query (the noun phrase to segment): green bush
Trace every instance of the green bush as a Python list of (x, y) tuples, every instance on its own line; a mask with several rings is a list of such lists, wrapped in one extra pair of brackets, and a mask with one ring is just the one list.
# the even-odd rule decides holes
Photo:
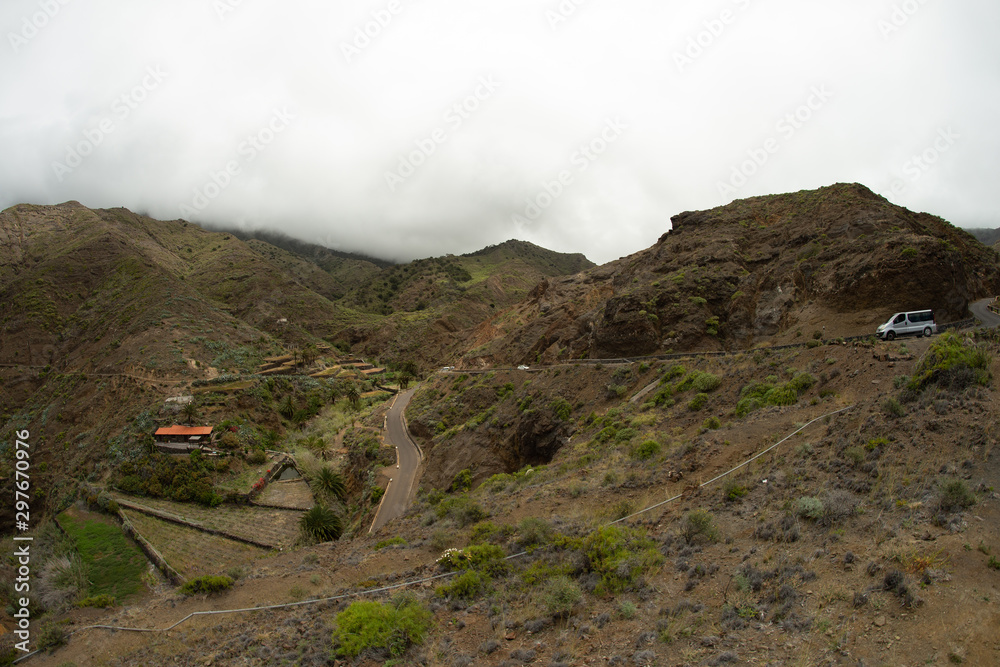
[(234, 584), (233, 580), (228, 576), (205, 575), (188, 581), (180, 587), (180, 592), (185, 595), (193, 595), (203, 593), (209, 594), (229, 589)]
[(496, 545), (490, 544), (474, 544), (461, 549), (449, 549), (437, 560), (438, 564), (451, 571), (462, 570), (474, 570), (492, 577), (505, 575), (509, 567), (503, 549)]
[(557, 575), (547, 581), (542, 592), (542, 601), (546, 612), (552, 616), (565, 617), (569, 615), (572, 610), (582, 599), (582, 592), (575, 582), (566, 575)]
[(492, 543), (497, 543), (512, 535), (514, 531), (513, 527), (505, 524), (499, 526), (490, 521), (483, 521), (474, 525), (471, 530), (469, 539), (471, 544)]
[(455, 577), (450, 583), (439, 586), (436, 590), (436, 594), (440, 597), (470, 600), (477, 598), (487, 592), (489, 588), (490, 580), (488, 576), (482, 574), (475, 570), (467, 570)]
[(702, 428), (706, 430), (715, 430), (721, 428), (722, 424), (720, 419), (714, 416), (707, 418), (703, 424)]
[(765, 406), (784, 406), (793, 405), (797, 402), (800, 395), (816, 384), (816, 379), (808, 373), (800, 373), (784, 384), (776, 385), (769, 382), (753, 382), (743, 387), (735, 411), (736, 416), (741, 417)]
[(435, 511), (439, 519), (450, 518), (456, 522), (462, 528), (488, 518), (488, 513), (466, 495), (462, 495), (444, 499), (438, 503)]
[(395, 536), (395, 537), (380, 541), (374, 546), (374, 550), (379, 550), (390, 546), (401, 545), (406, 545), (407, 541), (403, 538), (399, 536)]
[(945, 510), (949, 510), (964, 509), (970, 507), (976, 503), (976, 498), (973, 492), (967, 486), (964, 481), (956, 479), (949, 481), (942, 485), (939, 497), (939, 506)]
[(687, 406), (690, 411), (697, 411), (704, 407), (708, 401), (709, 397), (707, 393), (698, 393), (688, 404)]
[(452, 482), (449, 490), (453, 492), (465, 492), (472, 488), (472, 475), (470, 469), (465, 469), (457, 473)]
[(567, 421), (570, 417), (572, 413), (572, 405), (566, 400), (562, 398), (557, 398), (549, 405), (555, 415), (563, 421)]
[(733, 479), (727, 479), (723, 487), (723, 495), (727, 501), (736, 501), (747, 495), (748, 489)]
[(861, 447), (855, 446), (850, 446), (844, 452), (844, 457), (851, 463), (856, 466), (864, 462), (865, 456), (865, 452)]
[(933, 384), (941, 387), (959, 390), (975, 385), (989, 386), (992, 380), (991, 367), (992, 360), (990, 354), (983, 348), (965, 342), (953, 332), (946, 332), (930, 345), (928, 352), (918, 366), (908, 385), (909, 390), (920, 391)]
[(890, 397), (883, 400), (882, 407), (886, 415), (896, 418), (899, 418), (905, 416), (906, 410), (897, 399)]
[(86, 607), (101, 608), (113, 607), (116, 603), (116, 600), (114, 596), (107, 594), (100, 594), (102, 595), (91, 596), (77, 602), (75, 606), (82, 608)]
[(406, 599), (397, 605), (365, 601), (356, 601), (336, 616), (336, 627), (331, 635), (335, 654), (341, 657), (355, 658), (363, 652), (371, 650), (383, 653), (388, 657), (399, 658), (411, 645), (422, 643), (432, 624), (432, 613), (411, 599)]
[(315, 505), (300, 518), (300, 528), (307, 538), (319, 542), (333, 541), (339, 539), (343, 531), (343, 523), (339, 515), (323, 505)]
[(805, 518), (815, 521), (822, 519), (824, 514), (824, 507), (823, 503), (819, 498), (813, 497), (800, 497), (796, 504), (796, 510), (797, 514)]
[(681, 536), (688, 544), (692, 544), (698, 541), (702, 541), (711, 543), (716, 542), (719, 538), (718, 528), (715, 525), (713, 516), (707, 511), (703, 510), (695, 510), (686, 515), (681, 528)]
[(661, 563), (663, 558), (657, 549), (655, 542), (647, 537), (645, 531), (618, 525), (612, 525), (599, 528), (582, 539), (583, 550), (587, 558), (590, 569), (601, 576), (601, 582), (595, 591), (598, 595), (621, 592), (636, 582), (640, 576)]
[(645, 441), (633, 449), (631, 454), (634, 459), (645, 461), (650, 459), (660, 453), (662, 446), (658, 441), (650, 439)]
[(517, 543), (523, 548), (530, 548), (546, 544), (551, 541), (554, 531), (551, 525), (543, 519), (536, 517), (527, 517), (518, 523), (517, 534)]

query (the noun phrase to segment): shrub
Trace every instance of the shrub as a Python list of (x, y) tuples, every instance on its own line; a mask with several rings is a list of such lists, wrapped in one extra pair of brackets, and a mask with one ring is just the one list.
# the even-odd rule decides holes
[(479, 544), (468, 546), (462, 549), (448, 549), (438, 558), (437, 563), (449, 571), (467, 570), (474, 570), (489, 577), (505, 575), (508, 570), (508, 566), (504, 552), (500, 547), (490, 544)]
[(824, 512), (824, 507), (823, 503), (819, 498), (813, 497), (800, 497), (796, 504), (796, 512), (798, 515), (811, 520), (817, 521), (823, 518)]
[(472, 483), (472, 475), (470, 469), (465, 469), (456, 474), (449, 489), (450, 491), (457, 492), (463, 492), (471, 489)]
[(882, 408), (887, 415), (895, 418), (899, 418), (905, 416), (906, 412), (904, 408), (896, 398), (888, 397), (882, 403)]
[(698, 393), (687, 405), (688, 409), (692, 411), (697, 411), (704, 407), (707, 402), (709, 398), (708, 394), (704, 393)]
[(488, 513), (467, 496), (463, 495), (445, 499), (437, 504), (436, 511), (438, 518), (442, 519), (446, 517), (453, 519), (462, 528), (488, 518)]
[(407, 541), (403, 538), (399, 536), (395, 536), (395, 537), (380, 541), (374, 546), (374, 550), (379, 550), (386, 547), (398, 545), (406, 545)]
[(75, 606), (82, 608), (86, 607), (101, 608), (105, 608), (114, 606), (116, 602), (114, 595), (104, 594), (94, 596), (88, 597), (77, 602)]
[(823, 496), (823, 512), (822, 523), (826, 525), (831, 525), (844, 518), (850, 517), (854, 514), (858, 504), (858, 498), (851, 492), (846, 490), (839, 489), (835, 490), (826, 491)]
[(581, 601), (582, 597), (581, 590), (574, 581), (565, 575), (557, 575), (547, 581), (542, 593), (542, 602), (547, 613), (553, 616), (568, 616), (575, 605)]
[(662, 562), (663, 558), (657, 549), (655, 543), (647, 537), (644, 531), (618, 525), (612, 525), (599, 528), (582, 539), (583, 550), (587, 558), (590, 569), (601, 576), (601, 582), (595, 591), (599, 594), (620, 592), (635, 583), (638, 577)]
[(454, 578), (451, 583), (440, 586), (436, 589), (436, 594), (441, 597), (471, 600), (487, 592), (489, 585), (489, 577), (481, 574), (474, 570), (467, 570)]
[(726, 500), (733, 502), (738, 500), (747, 495), (748, 489), (733, 479), (728, 479), (723, 486), (723, 494)]
[(234, 582), (229, 576), (206, 575), (188, 581), (180, 588), (180, 592), (185, 595), (193, 595), (203, 593), (209, 594), (225, 590), (231, 588)]
[(518, 525), (517, 536), (517, 543), (523, 548), (528, 548), (548, 543), (552, 539), (554, 532), (550, 524), (543, 519), (535, 517), (530, 517), (523, 519)]
[(976, 497), (968, 488), (964, 481), (956, 479), (945, 483), (942, 487), (939, 498), (939, 505), (942, 509), (947, 511), (959, 509), (964, 509), (970, 507), (976, 503)]
[(715, 430), (721, 428), (722, 424), (718, 417), (713, 416), (706, 419), (702, 426), (703, 429), (708, 430)]
[(718, 530), (714, 523), (714, 518), (708, 511), (702, 510), (696, 510), (687, 514), (683, 522), (681, 529), (681, 536), (688, 544), (692, 544), (698, 541), (702, 541), (711, 543), (717, 541), (719, 537)]
[(844, 457), (855, 466), (859, 465), (865, 460), (865, 454), (863, 448), (856, 446), (850, 446), (844, 452)]
[(985, 349), (966, 343), (958, 336), (951, 332), (946, 332), (931, 344), (927, 354), (920, 363), (908, 385), (909, 390), (920, 391), (932, 384), (951, 389), (961, 390), (976, 384), (989, 387), (992, 377), (990, 369), (992, 359)]
[(549, 405), (555, 415), (562, 421), (567, 421), (570, 417), (572, 413), (572, 405), (566, 400), (562, 398), (557, 398)]
[(633, 458), (644, 461), (656, 456), (661, 450), (661, 444), (655, 440), (650, 439), (645, 441), (633, 449), (632, 454)]
[(339, 515), (323, 505), (316, 505), (304, 514), (300, 520), (300, 528), (307, 538), (319, 542), (333, 541), (339, 539), (343, 531), (343, 524)]
[(266, 452), (262, 449), (255, 449), (247, 455), (246, 460), (249, 465), (261, 465), (267, 462), (267, 457)]
[(687, 372), (685, 366), (677, 364), (667, 370), (661, 380), (661, 384), (666, 383), (676, 378), (684, 376)]
[(354, 658), (363, 652), (371, 650), (384, 653), (386, 657), (401, 657), (411, 645), (422, 643), (431, 625), (432, 613), (410, 598), (405, 598), (396, 605), (365, 601), (356, 601), (336, 616), (336, 627), (331, 635), (335, 653), (341, 657)]

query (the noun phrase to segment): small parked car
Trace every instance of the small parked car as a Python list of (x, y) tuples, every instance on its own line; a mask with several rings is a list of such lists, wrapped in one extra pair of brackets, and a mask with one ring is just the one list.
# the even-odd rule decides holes
[(881, 339), (890, 341), (899, 336), (905, 335), (930, 336), (937, 332), (936, 321), (932, 310), (903, 312), (894, 314), (886, 323), (879, 326), (876, 331), (876, 335)]
[(528, 370), (529, 368), (529, 366), (525, 365), (520, 365), (516, 368), (519, 370)]

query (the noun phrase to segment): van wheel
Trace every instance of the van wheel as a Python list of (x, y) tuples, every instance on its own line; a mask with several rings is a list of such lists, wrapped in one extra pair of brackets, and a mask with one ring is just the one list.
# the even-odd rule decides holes
[(932, 331), (930, 327), (926, 327), (923, 331), (923, 336), (925, 337), (929, 337), (932, 335)]
[(895, 332), (891, 330), (887, 332), (885, 337), (887, 341), (892, 341), (896, 338)]

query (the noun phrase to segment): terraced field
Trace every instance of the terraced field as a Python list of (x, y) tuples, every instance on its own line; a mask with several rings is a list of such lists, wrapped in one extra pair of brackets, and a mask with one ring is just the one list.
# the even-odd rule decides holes
[(223, 574), (231, 567), (242, 566), (268, 553), (268, 550), (163, 520), (135, 510), (125, 509), (124, 513), (139, 533), (153, 545), (173, 568), (187, 579), (205, 575)]
[(302, 478), (293, 480), (271, 482), (256, 500), (261, 504), (298, 509), (307, 510), (315, 504), (314, 497), (306, 481)]
[(115, 500), (125, 509), (145, 510), (169, 519), (180, 520), (198, 527), (206, 528), (275, 548), (286, 549), (294, 545), (299, 536), (299, 520), (305, 512), (252, 506), (239, 507), (228, 505), (210, 508), (195, 504), (143, 497), (141, 498), (115, 494)]

